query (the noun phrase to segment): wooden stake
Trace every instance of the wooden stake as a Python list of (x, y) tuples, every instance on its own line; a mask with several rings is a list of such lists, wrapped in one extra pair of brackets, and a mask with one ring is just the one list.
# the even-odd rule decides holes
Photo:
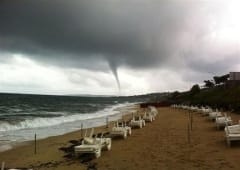
[(191, 126), (191, 132), (193, 128), (193, 116), (191, 112), (191, 124), (190, 128)]
[(35, 132), (35, 137), (34, 135), (35, 139), (34, 146), (35, 144), (34, 151), (35, 156), (37, 153), (36, 142), (37, 144), (37, 137)]
[(1, 166), (1, 170), (4, 170), (5, 166), (5, 162), (2, 162)]
[(83, 123), (81, 123), (81, 137), (83, 137)]
[(190, 125), (188, 123), (187, 130), (188, 143), (189, 145), (191, 143), (190, 134), (190, 126), (189, 128)]
[(109, 121), (107, 116), (106, 119), (106, 128), (108, 128), (108, 121)]
[(190, 116), (191, 114), (189, 110), (188, 115), (188, 120), (190, 123)]

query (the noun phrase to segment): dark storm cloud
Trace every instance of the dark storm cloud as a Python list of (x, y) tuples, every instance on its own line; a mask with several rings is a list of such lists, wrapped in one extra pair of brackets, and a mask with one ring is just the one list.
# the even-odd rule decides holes
[[(178, 35), (182, 32), (186, 23), (186, 17), (190, 16), (191, 11), (195, 9), (195, 4), (189, 2), (181, 3), (176, 3), (173, 1), (124, 1), (116, 1), (104, 0), (100, 1), (88, 0), (74, 1), (52, 0), (51, 1), (45, 0), (34, 1), (30, 0), (10, 1), (1, 1), (0, 8), (0, 20), (1, 24), (0, 31), (0, 46), (1, 50), (13, 52), (26, 53), (39, 58), (44, 58), (55, 63), (66, 63), (78, 65), (77, 60), (81, 61), (84, 58), (105, 59), (112, 65), (111, 68), (124, 64), (134, 67), (146, 67), (159, 64), (159, 60), (164, 62), (166, 58), (171, 56), (172, 50), (176, 49)], [(67, 56), (70, 61), (66, 62)]]
[(185, 58), (180, 54), (184, 53), (188, 55), (190, 50), (194, 55), (188, 57), (186, 64), (191, 69), (201, 69), (205, 70), (207, 66), (212, 67), (208, 63), (200, 62), (198, 50), (194, 51), (196, 42), (200, 41), (209, 30), (209, 6), (212, 7), (212, 3), (208, 3), (203, 1), (177, 0), (117, 0), (74, 0), (70, 1), (62, 0), (40, 0), (36, 1), (30, 0), (4, 0), (0, 2), (0, 50), (9, 53), (20, 53), (28, 55), (35, 59), (48, 63), (71, 67), (77, 67), (101, 70), (105, 70), (106, 65), (103, 61), (108, 63), (118, 82), (117, 68), (124, 65), (133, 68), (145, 68), (161, 66), (167, 67), (166, 64), (170, 64), (177, 68), (181, 67), (177, 61)]

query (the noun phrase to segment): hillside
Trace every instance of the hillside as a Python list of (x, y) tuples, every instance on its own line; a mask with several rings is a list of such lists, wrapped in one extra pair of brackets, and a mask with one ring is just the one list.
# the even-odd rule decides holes
[(221, 86), (217, 86), (209, 88), (202, 89), (198, 91), (194, 92), (190, 91), (179, 93), (180, 92), (175, 92), (170, 95), (168, 99), (172, 103), (183, 103), (193, 105), (206, 105), (210, 106), (214, 108), (219, 108), (236, 111), (240, 113), (240, 86), (233, 87), (231, 88), (227, 88), (227, 87), (223, 85)]

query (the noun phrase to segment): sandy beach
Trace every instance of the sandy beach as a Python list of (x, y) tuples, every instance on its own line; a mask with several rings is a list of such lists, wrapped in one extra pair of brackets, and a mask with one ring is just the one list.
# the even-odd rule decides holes
[[(147, 169), (151, 170), (168, 169), (215, 169), (239, 169), (240, 164), (239, 160), (240, 154), (240, 142), (233, 143), (231, 148), (227, 147), (223, 130), (217, 130), (215, 124), (202, 115), (197, 113), (193, 113), (193, 128), (190, 134), (190, 142), (188, 139), (187, 126), (189, 122), (187, 111), (173, 109), (165, 107), (166, 108), (159, 108), (159, 113), (154, 122), (148, 124), (142, 129), (134, 129), (132, 135), (125, 140), (119, 139), (113, 139), (112, 150), (103, 152), (100, 158), (83, 163), (78, 159), (68, 159), (64, 157), (65, 153), (58, 148), (70, 146), (69, 140), (79, 140), (82, 132), (78, 131), (37, 141), (37, 155), (34, 154), (34, 142), (29, 142), (10, 150), (0, 153), (0, 162), (5, 161), (7, 167), (15, 168), (16, 167), (26, 167), (41, 170), (86, 170), (89, 164), (95, 164), (97, 169), (104, 170), (108, 169), (111, 170), (134, 170)], [(235, 124), (240, 119), (240, 115), (233, 113), (229, 113)], [(97, 128), (94, 132), (107, 132), (106, 126)]]

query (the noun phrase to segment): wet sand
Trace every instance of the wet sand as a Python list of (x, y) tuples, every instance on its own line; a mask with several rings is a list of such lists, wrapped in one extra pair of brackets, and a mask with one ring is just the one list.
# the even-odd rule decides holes
[[(98, 159), (94, 159), (86, 163), (81, 163), (79, 159), (69, 159), (62, 157), (66, 154), (58, 148), (69, 146), (69, 140), (77, 140), (81, 138), (81, 132), (79, 131), (63, 135), (37, 141), (37, 154), (34, 156), (34, 143), (32, 142), (5, 152), (0, 153), (0, 161), (5, 161), (7, 167), (33, 167), (40, 170), (86, 170), (89, 164), (96, 164), (96, 168), (103, 170), (109, 169), (112, 170), (136, 170), (145, 169), (154, 170), (167, 169), (172, 170), (178, 169), (182, 170), (193, 169), (219, 169), (239, 169), (240, 165), (240, 142), (234, 142), (231, 148), (227, 147), (223, 130), (217, 130), (214, 122), (212, 122), (198, 113), (193, 113), (193, 128), (190, 134), (190, 138), (188, 138), (188, 126), (189, 120), (187, 111), (173, 109), (171, 108), (159, 108), (159, 113), (154, 122), (148, 124), (142, 129), (134, 129), (132, 135), (125, 140), (121, 139), (114, 139), (112, 145), (112, 151), (102, 151), (102, 156)], [(240, 115), (232, 113), (230, 115), (236, 124), (240, 118)], [(96, 132), (109, 130), (104, 127), (96, 128)]]

